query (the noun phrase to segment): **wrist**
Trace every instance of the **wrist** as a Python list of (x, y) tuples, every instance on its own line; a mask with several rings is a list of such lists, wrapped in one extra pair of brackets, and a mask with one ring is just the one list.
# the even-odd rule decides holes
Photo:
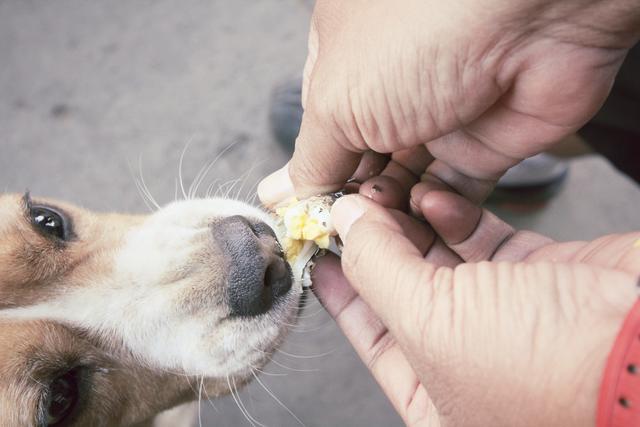
[(638, 299), (628, 314), (618, 334), (607, 360), (606, 367), (602, 378), (597, 411), (597, 427), (623, 427), (640, 425), (640, 299)]
[(617, 344), (618, 338), (628, 316), (637, 300), (637, 293), (634, 287), (617, 288), (608, 286), (604, 293), (597, 293), (597, 298), (600, 302), (590, 310), (590, 314), (581, 319), (582, 327), (573, 334), (574, 343), (564, 348), (557, 348), (554, 359), (557, 376), (554, 381), (550, 381), (542, 397), (547, 406), (546, 419), (539, 425), (554, 426), (596, 426), (599, 402), (603, 381), (612, 350)]

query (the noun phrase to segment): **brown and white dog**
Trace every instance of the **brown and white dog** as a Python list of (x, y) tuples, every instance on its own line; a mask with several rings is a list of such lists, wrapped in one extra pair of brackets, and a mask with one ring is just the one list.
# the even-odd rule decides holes
[(0, 426), (76, 426), (153, 425), (156, 413), (194, 399), (194, 388), (211, 397), (226, 394), (250, 380), (255, 368), (261, 367), (286, 333), (286, 326), (295, 318), (302, 289), (283, 258), (270, 215), (241, 202), (219, 199), (200, 199), (173, 203), (149, 216), (92, 213), (65, 203), (11, 194), (0, 196)]

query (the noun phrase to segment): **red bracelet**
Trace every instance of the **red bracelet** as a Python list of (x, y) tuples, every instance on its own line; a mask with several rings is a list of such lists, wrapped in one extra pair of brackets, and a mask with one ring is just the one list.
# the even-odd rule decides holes
[(640, 298), (635, 304), (627, 316), (609, 355), (600, 390), (598, 405), (597, 427), (625, 427), (640, 426)]

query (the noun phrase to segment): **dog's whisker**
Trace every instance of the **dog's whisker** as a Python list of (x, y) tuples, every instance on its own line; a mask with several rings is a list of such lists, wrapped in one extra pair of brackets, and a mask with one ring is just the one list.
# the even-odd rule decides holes
[(192, 181), (187, 191), (188, 198), (191, 199), (194, 197), (195, 191), (199, 185), (200, 181), (200, 177), (204, 174), (204, 172), (207, 168), (210, 162), (202, 166)]
[(315, 317), (322, 313), (325, 313), (326, 311), (323, 306), (321, 308), (310, 314), (302, 315), (298, 315), (297, 318), (300, 319), (307, 319)]
[(212, 183), (210, 183), (207, 189), (206, 194), (206, 198), (208, 198), (212, 197), (214, 189), (215, 186), (219, 183), (219, 179), (215, 179)]
[(252, 369), (264, 375), (269, 376), (288, 376), (288, 374), (284, 373), (275, 373), (267, 372), (256, 367), (252, 365), (249, 365), (251, 368)]
[(240, 186), (233, 196), (231, 196), (231, 198), (237, 200), (241, 200), (240, 197), (243, 190), (245, 186), (250, 174), (253, 167), (252, 168), (247, 171), (247, 172), (243, 173), (239, 179)]
[(216, 191), (215, 196), (218, 197), (224, 197), (224, 193), (228, 190), (226, 189), (235, 181), (232, 179), (227, 181), (226, 181), (219, 185)]
[(142, 184), (139, 180), (134, 171), (133, 167), (129, 161), (128, 166), (133, 180), (136, 188), (145, 206), (152, 212), (156, 211), (152, 205), (150, 194), (147, 194)]
[(255, 350), (260, 352), (264, 354), (269, 361), (282, 368), (285, 369), (295, 372), (303, 372), (307, 373), (312, 372), (317, 372), (320, 370), (316, 369), (307, 369), (293, 368), (289, 366), (283, 364), (272, 357), (267, 353), (259, 349), (255, 348), (254, 347)]
[(187, 194), (185, 190), (182, 170), (183, 168), (184, 158), (189, 146), (194, 138), (192, 137), (187, 140), (187, 141), (182, 151), (179, 159), (178, 168), (178, 179), (180, 187), (184, 200), (188, 200)]
[(251, 419), (256, 424), (261, 427), (267, 427), (267, 426), (259, 421), (253, 416), (251, 415), (246, 406), (242, 400), (239, 393), (237, 385), (235, 381), (235, 377), (231, 377), (231, 380), (233, 385), (236, 390), (236, 395), (240, 404), (242, 405), (242, 407), (246, 413)]
[(224, 188), (224, 192), (221, 196), (222, 198), (227, 199), (229, 198), (229, 194), (238, 181), (237, 177), (236, 179), (233, 179), (226, 184)]
[[(263, 164), (264, 164), (265, 160), (260, 160), (262, 161), (256, 161), (243, 175), (243, 179), (242, 184), (237, 193), (235, 197), (236, 199), (241, 200), (241, 196), (245, 186), (248, 181), (250, 177), (252, 172), (259, 166)], [(258, 185), (259, 181), (256, 181), (253, 185), (251, 191)]]
[(142, 163), (142, 156), (139, 156), (138, 161), (138, 167), (140, 184), (149, 201), (155, 206), (157, 210), (161, 209), (160, 205), (157, 202), (150, 191), (145, 181), (143, 172)]
[(149, 211), (154, 212), (154, 209), (147, 199), (147, 197), (142, 188), (140, 183), (139, 183), (137, 178), (134, 177), (134, 183), (138, 192), (140, 195), (145, 205), (149, 210)]
[(329, 351), (323, 353), (310, 355), (300, 355), (289, 353), (285, 351), (278, 348), (276, 348), (275, 351), (288, 357), (291, 357), (297, 359), (311, 359), (320, 358), (331, 354), (335, 352), (336, 350), (337, 349), (333, 349)]
[(304, 335), (308, 335), (322, 330), (333, 324), (333, 322), (329, 321), (327, 322), (323, 322), (319, 325), (312, 328), (310, 328), (303, 330), (293, 330), (289, 329), (290, 332), (296, 335), (291, 335), (292, 338), (296, 338), (301, 336)]
[(307, 334), (319, 331), (325, 328), (329, 325), (333, 323), (334, 322), (328, 321), (312, 328), (299, 329), (289, 328), (288, 331), (289, 331), (296, 334)]
[(322, 304), (317, 300), (309, 300), (309, 302), (304, 301), (299, 304), (299, 312), (302, 313), (307, 311), (311, 309), (316, 309), (314, 310), (322, 309), (323, 311), (327, 311), (326, 310)]
[(196, 176), (193, 181), (189, 188), (189, 194), (190, 198), (195, 197), (198, 189), (208, 174), (211, 169), (217, 162), (219, 160), (236, 145), (241, 141), (239, 140), (227, 145), (221, 152), (217, 154), (215, 158), (203, 167)]
[(235, 187), (239, 182), (241, 178), (237, 178), (233, 180), (232, 179), (232, 184), (227, 190), (223, 197), (226, 199), (228, 199), (231, 193)]
[(255, 427), (256, 425), (251, 419), (247, 413), (245, 412), (240, 404), (238, 399), (236, 396), (236, 391), (232, 386), (229, 375), (227, 373), (226, 377), (227, 383), (233, 399), (239, 409), (243, 415), (251, 425), (251, 426)]
[(204, 375), (202, 375), (200, 382), (199, 388), (198, 399), (198, 414), (199, 426), (202, 427), (202, 412), (201, 408), (202, 396), (202, 392), (204, 380)]
[(306, 426), (299, 417), (294, 414), (287, 406), (276, 397), (274, 393), (269, 390), (266, 386), (252, 370), (252, 374), (256, 380), (269, 395), (283, 408), (303, 427), (307, 427)]
[[(314, 330), (313, 329), (305, 328), (299, 325), (300, 324), (295, 324), (289, 323), (285, 321), (278, 321), (279, 325), (283, 325), (288, 327), (288, 330), (296, 332), (311, 332)], [(317, 325), (320, 327), (325, 327), (323, 326), (332, 322), (330, 320), (325, 322), (324, 321), (321, 325)], [(317, 326), (312, 326), (314, 328)]]
[[(211, 398), (208, 394), (206, 387), (203, 390), (206, 398), (211, 407), (217, 412), (220, 413), (220, 411), (213, 402)], [(204, 374), (203, 375), (204, 377)]]

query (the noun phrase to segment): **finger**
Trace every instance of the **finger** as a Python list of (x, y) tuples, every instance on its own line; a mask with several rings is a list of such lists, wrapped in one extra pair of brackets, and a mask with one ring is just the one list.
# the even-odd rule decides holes
[(406, 194), (403, 188), (399, 182), (391, 177), (383, 175), (379, 175), (364, 182), (359, 188), (359, 193), (381, 205), (388, 208), (403, 210), (406, 204), (407, 200)]
[(451, 192), (434, 191), (429, 193), (422, 199), (421, 206), (423, 214), (439, 236), (443, 239), (448, 246), (467, 262), (475, 262), (484, 260), (507, 261), (520, 261), (536, 250), (553, 242), (553, 240), (541, 235), (526, 231), (516, 232), (512, 227), (490, 212), (474, 204), (463, 197)]
[[(266, 206), (271, 208), (292, 197), (297, 196), (290, 175), (290, 163), (262, 180), (258, 186), (257, 192), (262, 203)], [(365, 151), (361, 157), (354, 173), (350, 179), (341, 185), (339, 189), (344, 189), (348, 193), (358, 192), (357, 191), (361, 183), (373, 176), (379, 175), (386, 166), (389, 160), (387, 156), (371, 151)], [(312, 195), (322, 194), (324, 193), (318, 193)]]
[(411, 187), (417, 183), (418, 179), (413, 173), (396, 162), (392, 160), (387, 165), (380, 176), (374, 177), (364, 182), (360, 188), (359, 193), (387, 207), (402, 210), (407, 210), (410, 191)]
[(420, 205), (422, 199), (428, 192), (435, 191), (450, 191), (455, 192), (455, 190), (435, 176), (430, 174), (425, 173), (421, 178), (421, 181), (412, 187), (410, 194), (410, 213), (415, 216), (420, 218), (423, 217), (422, 211)]
[[(287, 165), (265, 178), (258, 186), (258, 195), (263, 204), (267, 206), (274, 206), (290, 197), (295, 196), (301, 199), (320, 194), (325, 194), (342, 189), (349, 178), (356, 170), (362, 155), (361, 152), (347, 150), (336, 140), (331, 138), (326, 130), (320, 126), (309, 124), (310, 118), (305, 123), (305, 117), (310, 113), (304, 112), (300, 133), (296, 141), (296, 147), (292, 158)], [(314, 141), (324, 141), (318, 144)]]
[(398, 151), (393, 153), (389, 162), (379, 176), (371, 178), (363, 183), (360, 189), (359, 193), (387, 207), (397, 209), (404, 210), (408, 210), (408, 201), (411, 188), (419, 181), (419, 177), (433, 158), (423, 145)]
[(485, 181), (495, 181), (501, 177), (507, 169), (521, 161), (521, 157), (511, 157), (492, 148), (484, 143), (466, 129), (462, 129), (453, 132), (431, 141), (426, 144), (432, 155), (447, 165), (452, 165), (456, 170), (470, 178)]
[(357, 168), (353, 175), (351, 176), (351, 180), (361, 183), (363, 183), (369, 179), (381, 174), (389, 162), (389, 156), (372, 151), (368, 151), (364, 152)]
[[(258, 195), (263, 205), (267, 207), (272, 208), (282, 202), (296, 196), (296, 192), (294, 186), (290, 173), (290, 163), (287, 163), (285, 166), (263, 179), (259, 184), (257, 190)], [(388, 159), (384, 156), (374, 152), (366, 152), (361, 158), (352, 179), (346, 181), (336, 187), (349, 193), (357, 192), (360, 185), (364, 181), (370, 176), (374, 176), (380, 173), (384, 168)], [(321, 192), (311, 195), (325, 194)]]
[(402, 351), (385, 326), (349, 284), (341, 270), (339, 258), (331, 253), (318, 260), (312, 274), (313, 288), (316, 296), (334, 319), (383, 390), (399, 414), (407, 425), (416, 425), (415, 420), (429, 413), (430, 418), (435, 418), (435, 412), (431, 403), (415, 372)]
[(394, 152), (391, 157), (393, 161), (394, 161), (413, 173), (418, 178), (422, 175), (427, 167), (434, 159), (433, 155), (428, 151), (425, 145), (418, 145), (418, 146)]
[(441, 267), (442, 266), (453, 267), (464, 261), (442, 241), (428, 224), (413, 217), (399, 210), (390, 209), (389, 212), (398, 223), (402, 229), (402, 233), (408, 238), (423, 256), (425, 261), (435, 266)]
[(388, 211), (402, 229), (402, 234), (408, 238), (421, 254), (426, 255), (428, 251), (432, 248), (436, 240), (436, 236), (432, 228), (427, 224), (409, 216), (405, 213), (401, 211), (392, 209)]
[(425, 253), (424, 258), (425, 262), (438, 267), (448, 267), (452, 268), (464, 262), (464, 261), (459, 255), (446, 245), (440, 237), (436, 236), (435, 240), (429, 250)]
[(422, 178), (425, 179), (425, 175), (427, 176), (431, 175), (455, 190), (458, 193), (477, 204), (479, 204), (485, 200), (494, 188), (496, 180), (492, 179), (479, 179), (468, 176), (456, 169), (456, 167), (450, 165), (439, 159), (435, 159), (428, 167)]
[[(428, 283), (434, 273), (434, 267), (426, 263), (421, 252), (403, 233), (403, 229), (392, 215), (383, 207), (361, 196), (352, 195), (343, 197), (337, 201), (332, 210), (332, 219), (344, 244), (342, 256), (342, 265), (344, 273), (354, 288), (381, 318), (398, 339), (402, 339), (402, 323), (407, 320), (399, 318), (410, 314), (404, 312), (399, 314), (397, 307), (411, 307), (417, 298), (427, 304), (429, 288)], [(425, 294), (421, 299), (419, 294)]]

